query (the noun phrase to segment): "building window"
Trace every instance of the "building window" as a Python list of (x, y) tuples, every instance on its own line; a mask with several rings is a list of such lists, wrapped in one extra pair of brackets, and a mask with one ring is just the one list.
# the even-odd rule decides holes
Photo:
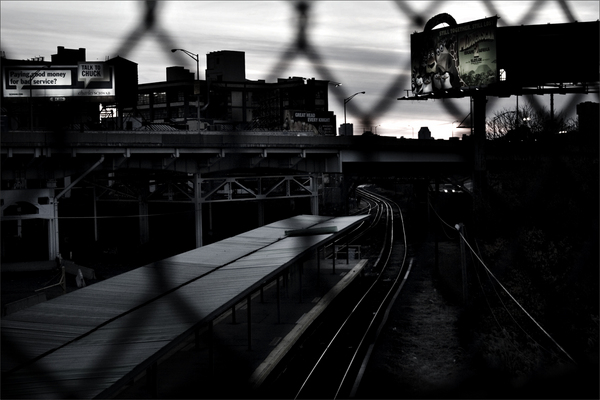
[(141, 105), (148, 105), (150, 102), (150, 98), (149, 94), (138, 94), (138, 104)]
[(177, 94), (177, 101), (180, 102), (184, 102), (185, 100), (185, 93), (182, 91), (178, 91)]
[(145, 111), (140, 111), (140, 114), (142, 118), (142, 120), (146, 121), (150, 120), (150, 111), (148, 110), (143, 110)]
[(161, 108), (157, 109), (154, 109), (154, 120), (163, 120), (167, 118), (168, 118), (167, 109), (165, 108)]
[(171, 107), (170, 112), (171, 117), (174, 118), (183, 118), (185, 117), (184, 112), (184, 107)]
[(504, 69), (500, 69), (499, 75), (500, 81), (506, 81), (506, 71)]
[(154, 93), (154, 104), (166, 104), (167, 97), (165, 92), (156, 92), (158, 93)]

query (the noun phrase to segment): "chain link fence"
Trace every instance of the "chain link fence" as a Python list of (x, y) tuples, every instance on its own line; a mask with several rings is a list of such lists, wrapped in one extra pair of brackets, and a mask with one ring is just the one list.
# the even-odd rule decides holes
[[(292, 64), (302, 59), (308, 62), (316, 71), (320, 79), (338, 82), (342, 80), (327, 63), (323, 54), (314, 44), (318, 39), (313, 33), (314, 27), (311, 23), (316, 3), (308, 1), (284, 2), (290, 5), (295, 23), (291, 40), (277, 57), (273, 67), (266, 75), (268, 81), (283, 76)], [(146, 40), (154, 40), (165, 54), (172, 54), (170, 50), (177, 47), (174, 32), (175, 26), (168, 27), (163, 22), (163, 11), (171, 4), (155, 1), (140, 2), (140, 12), (135, 23), (124, 37), (118, 38), (114, 46), (114, 53), (127, 58)], [(411, 87), (410, 76), (410, 60), (407, 56), (405, 65), (398, 65), (397, 73), (392, 73), (385, 89), (379, 98), (367, 107), (361, 102), (350, 102), (347, 106), (348, 112), (360, 116), (362, 126), (370, 126), (394, 112), (399, 98)], [(398, 25), (410, 31), (422, 31), (425, 24), (431, 17), (442, 11), (443, 1), (430, 2), (424, 9), (420, 2), (402, 1), (391, 2), (397, 11)], [(549, 1), (536, 1), (531, 3), (515, 24), (529, 24), (534, 20), (536, 12)], [(444, 109), (456, 120), (461, 121), (465, 116), (465, 111), (458, 101), (450, 99), (441, 103)], [(11, 356), (26, 362), (28, 358), (25, 350), (11, 345), (10, 340), (3, 339), (3, 351), (9, 352)], [(120, 349), (119, 354), (106, 354), (93, 362), (98, 365), (109, 366), (116, 360), (127, 355), (127, 349)], [(481, 1), (488, 13), (500, 17), (499, 26), (505, 21), (501, 7), (492, 1)], [(138, 321), (151, 320), (149, 315), (147, 319), (138, 319), (135, 326), (123, 326), (124, 329), (116, 331), (114, 342), (126, 341), (118, 335), (124, 335), (132, 329), (144, 330), (144, 323)], [(565, 1), (556, 1), (568, 21), (576, 21), (572, 5)], [(173, 310), (184, 310), (188, 313), (193, 313), (194, 309), (182, 298), (174, 297)], [(338, 90), (329, 92), (340, 105), (351, 94), (343, 86)], [(69, 398), (69, 388), (56, 380), (55, 392)], [(573, 108), (575, 104), (582, 101), (583, 94), (570, 96), (565, 108)], [(42, 376), (51, 377), (55, 374), (34, 363), (30, 366)], [(160, 271), (154, 277), (158, 286), (164, 285), (170, 278)], [(542, 101), (534, 96), (526, 99), (535, 109), (543, 109)], [(488, 100), (488, 110), (494, 107), (496, 99), (492, 98)], [(174, 63), (180, 62), (179, 58), (174, 53), (171, 57)], [(462, 3), (462, 7), (472, 7), (470, 3)], [(196, 319), (201, 320), (204, 316), (198, 315)]]

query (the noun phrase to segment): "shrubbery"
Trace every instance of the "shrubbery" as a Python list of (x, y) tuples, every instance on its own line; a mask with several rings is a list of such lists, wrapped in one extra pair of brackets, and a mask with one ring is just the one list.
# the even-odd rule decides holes
[(474, 350), (482, 364), (513, 380), (524, 380), (554, 368), (573, 365), (569, 358), (552, 340), (556, 341), (581, 366), (598, 369), (598, 174), (597, 153), (595, 157), (530, 157), (528, 161), (518, 163), (518, 168), (489, 168), (489, 203), (480, 216), (485, 223), (485, 237), (481, 242), (482, 258), (505, 287), (553, 339), (548, 338), (497, 284), (492, 284), (479, 263), (474, 263), (479, 273), (470, 275), (470, 308), (467, 314)]

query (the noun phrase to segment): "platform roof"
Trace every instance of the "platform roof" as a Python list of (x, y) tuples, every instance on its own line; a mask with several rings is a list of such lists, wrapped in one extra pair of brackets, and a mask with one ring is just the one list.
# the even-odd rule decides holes
[[(362, 221), (367, 216), (333, 217), (302, 215), (273, 223), (216, 243), (186, 252), (142, 267), (2, 318), (2, 397), (7, 398), (107, 397), (132, 378), (143, 371), (182, 342), (196, 329), (217, 317), (316, 247), (323, 245)], [(286, 236), (288, 231), (336, 226), (337, 233), (294, 236)]]

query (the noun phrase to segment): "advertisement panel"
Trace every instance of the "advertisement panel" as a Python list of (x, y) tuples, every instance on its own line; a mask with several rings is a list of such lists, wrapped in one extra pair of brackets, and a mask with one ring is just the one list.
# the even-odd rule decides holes
[(335, 135), (336, 118), (333, 112), (310, 112), (304, 111), (284, 110), (284, 130), (297, 131), (308, 131), (312, 130), (316, 135)]
[(2, 69), (3, 96), (13, 98), (40, 97), (100, 97), (115, 96), (115, 87), (114, 68), (101, 62), (82, 62), (75, 66), (9, 66)]
[(434, 93), (441, 93), (462, 88), (481, 88), (498, 81), (498, 74), (496, 60), (496, 40), (497, 18), (493, 17), (444, 28), (436, 29), (411, 35), (411, 68), (412, 90), (413, 95), (424, 95)]

